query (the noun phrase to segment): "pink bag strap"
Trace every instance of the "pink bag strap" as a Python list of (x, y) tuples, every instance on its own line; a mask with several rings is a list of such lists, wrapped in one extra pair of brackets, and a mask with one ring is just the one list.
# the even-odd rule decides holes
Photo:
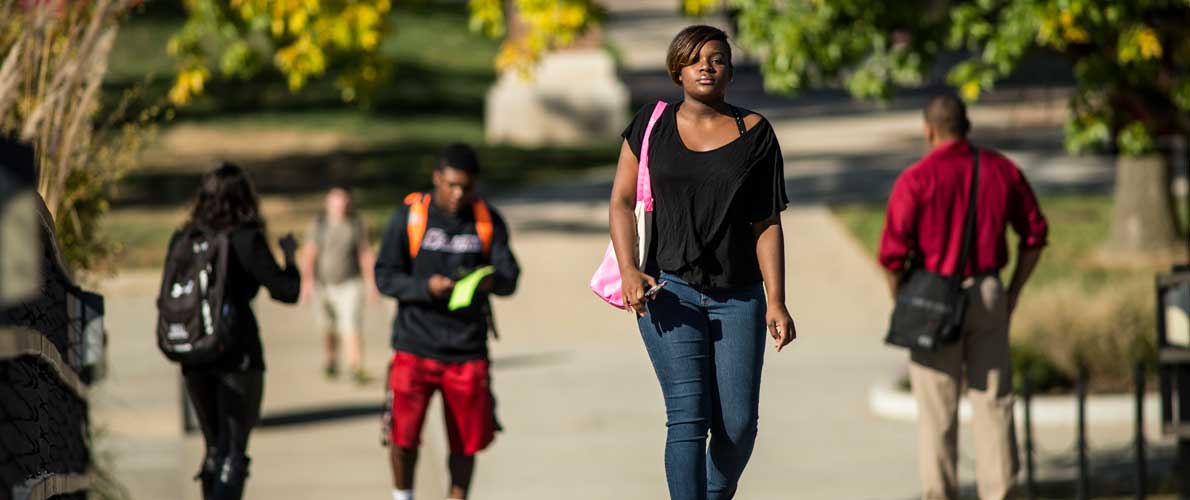
[(667, 105), (666, 101), (658, 101), (654, 109), (646, 128), (642, 142), (640, 159), (638, 163), (637, 188), (636, 193), (636, 201), (643, 201), (646, 205), (646, 210), (652, 210), (652, 206), (653, 198), (651, 190), (651, 178), (648, 163), (649, 140), (655, 124), (659, 119), (664, 111)]

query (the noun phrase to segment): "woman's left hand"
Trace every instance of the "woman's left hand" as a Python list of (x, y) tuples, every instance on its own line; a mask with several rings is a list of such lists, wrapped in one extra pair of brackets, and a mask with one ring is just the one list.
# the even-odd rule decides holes
[(796, 338), (796, 328), (793, 320), (783, 303), (770, 303), (767, 309), (766, 316), (766, 324), (770, 334), (775, 342), (775, 349), (779, 352)]

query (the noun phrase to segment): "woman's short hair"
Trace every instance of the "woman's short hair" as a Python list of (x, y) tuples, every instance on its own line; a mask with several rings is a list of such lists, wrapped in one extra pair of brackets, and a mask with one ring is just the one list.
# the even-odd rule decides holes
[(667, 71), (672, 81), (680, 86), (680, 75), (682, 68), (691, 64), (697, 60), (700, 51), (707, 42), (718, 40), (723, 42), (726, 47), (727, 56), (730, 66), (731, 50), (727, 33), (720, 29), (712, 26), (702, 25), (694, 25), (684, 29), (675, 36), (669, 47), (666, 60)]
[(222, 162), (203, 176), (187, 226), (219, 231), (245, 226), (254, 226), (263, 229), (264, 224), (259, 205), (259, 200), (253, 184), (246, 171), (236, 164), (228, 162)]

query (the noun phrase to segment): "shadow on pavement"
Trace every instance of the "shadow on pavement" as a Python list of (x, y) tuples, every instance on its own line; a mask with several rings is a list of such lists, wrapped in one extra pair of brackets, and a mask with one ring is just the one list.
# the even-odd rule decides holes
[[(336, 421), (379, 416), (384, 412), (384, 405), (379, 401), (375, 403), (354, 403), (300, 408), (268, 413), (261, 418), (258, 427), (265, 428), (276, 428), (325, 423)], [(570, 352), (560, 351), (552, 352), (518, 354), (494, 357), (492, 361), (492, 369), (500, 371), (531, 368), (560, 364), (571, 357)]]
[(361, 403), (296, 409), (270, 413), (263, 416), (257, 426), (264, 428), (285, 427), (364, 417), (379, 416), (384, 410), (383, 404), (377, 403)]
[[(1132, 448), (1130, 446), (1114, 450), (1093, 451), (1088, 455), (1089, 498), (1127, 498), (1133, 496), (1136, 490), (1135, 459)], [(1072, 449), (1060, 454), (1039, 459), (1036, 483), (1036, 498), (1044, 500), (1077, 498), (1077, 457)], [(1149, 495), (1175, 493), (1177, 479), (1174, 475), (1176, 460), (1176, 448), (1171, 445), (1150, 443), (1146, 453), (1147, 461), (1146, 490)], [(959, 494), (962, 500), (978, 500), (978, 493), (975, 481), (965, 481)], [(1021, 498), (1025, 498), (1023, 463), (1017, 492)]]
[[(344, 148), (336, 151), (314, 154), (293, 153), (273, 158), (237, 161), (249, 170), (259, 192), (265, 195), (309, 195), (323, 192), (333, 185), (342, 184), (356, 188), (359, 206), (391, 205), (392, 201), (402, 199), (408, 192), (429, 187), (430, 174), (445, 142), (407, 140), (381, 146), (361, 149)], [(551, 180), (570, 177), (615, 163), (618, 150), (617, 143), (579, 147), (553, 147), (525, 148), (478, 145), (477, 149), (483, 161), (483, 185), (486, 191), (505, 192), (546, 183)], [(177, 166), (148, 166), (132, 173), (122, 181), (112, 203), (120, 207), (153, 207), (172, 206), (190, 200), (208, 164), (199, 164)]]
[(570, 359), (572, 354), (568, 351), (550, 351), (552, 352), (529, 353), (506, 355), (493, 357), (491, 363), (492, 369), (501, 371), (541, 367), (561, 364)]

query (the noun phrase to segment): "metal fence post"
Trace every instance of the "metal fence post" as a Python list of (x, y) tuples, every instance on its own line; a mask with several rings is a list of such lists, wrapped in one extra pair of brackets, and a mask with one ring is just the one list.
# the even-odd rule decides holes
[(1190, 500), (1190, 439), (1184, 438), (1178, 439), (1178, 464), (1174, 472), (1180, 477), (1180, 487), (1179, 500)]
[(1086, 432), (1086, 416), (1085, 411), (1087, 384), (1087, 375), (1085, 366), (1080, 363), (1077, 374), (1076, 391), (1077, 419), (1077, 437), (1078, 471), (1076, 490), (1076, 497), (1080, 500), (1089, 500), (1088, 467)]
[(1037, 494), (1036, 489), (1034, 463), (1034, 452), (1033, 431), (1031, 409), (1032, 390), (1033, 391), (1031, 378), (1027, 371), (1023, 373), (1022, 384), (1022, 390), (1024, 425), (1024, 435), (1026, 486), (1026, 496), (1028, 500), (1034, 500)]
[(1135, 471), (1136, 477), (1136, 500), (1145, 500), (1147, 493), (1147, 470), (1146, 443), (1144, 429), (1144, 395), (1145, 391), (1144, 368), (1142, 362), (1136, 362), (1133, 370), (1134, 382), (1135, 408), (1135, 443), (1136, 467)]

